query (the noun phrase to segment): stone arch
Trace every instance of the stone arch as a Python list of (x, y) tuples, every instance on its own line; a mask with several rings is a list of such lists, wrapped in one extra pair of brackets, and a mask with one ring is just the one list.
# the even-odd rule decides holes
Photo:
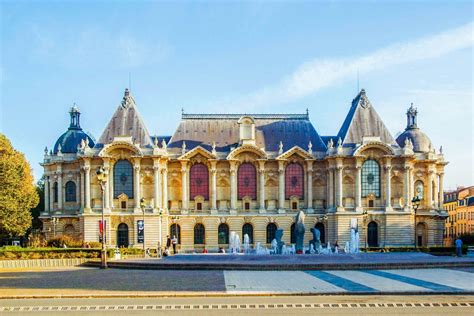
[(416, 226), (416, 241), (417, 247), (426, 247), (428, 243), (428, 237), (427, 239), (428, 233), (428, 225), (424, 222), (418, 222)]

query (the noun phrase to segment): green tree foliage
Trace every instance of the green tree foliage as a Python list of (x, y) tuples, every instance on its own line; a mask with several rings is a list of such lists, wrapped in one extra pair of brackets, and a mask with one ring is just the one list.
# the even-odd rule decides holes
[(30, 167), (23, 154), (15, 150), (5, 135), (0, 134), (0, 235), (12, 237), (23, 235), (32, 224), (32, 218), (30, 210), (38, 205), (39, 199), (35, 186), (33, 184), (33, 178)]
[(42, 177), (36, 184), (36, 190), (39, 197), (39, 202), (37, 206), (31, 209), (31, 214), (33, 218), (32, 223), (32, 229), (41, 229), (42, 227), (42, 223), (40, 219), (39, 218), (40, 214), (44, 212), (44, 192), (45, 188), (44, 184), (44, 180)]

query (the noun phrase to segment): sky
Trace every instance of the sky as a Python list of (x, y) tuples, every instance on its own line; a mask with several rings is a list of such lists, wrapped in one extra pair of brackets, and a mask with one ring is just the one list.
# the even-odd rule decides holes
[(41, 178), (44, 147), (50, 148), (69, 125), (69, 109), (75, 102), (81, 110), (81, 126), (98, 139), (122, 98), (124, 89), (130, 87), (150, 134), (172, 135), (178, 125), (182, 108), (187, 113), (304, 113), (309, 108), (310, 118), (320, 135), (336, 135), (358, 90), (362, 88), (394, 137), (406, 127), (406, 111), (412, 102), (418, 109), (418, 125), (430, 138), (437, 149), (442, 145), (446, 161), (445, 190), (474, 184), (473, 72), (474, 68), (473, 43), (474, 10), (472, 1), (211, 1), (12, 1), (0, 0), (0, 129), (29, 160), (36, 178)]

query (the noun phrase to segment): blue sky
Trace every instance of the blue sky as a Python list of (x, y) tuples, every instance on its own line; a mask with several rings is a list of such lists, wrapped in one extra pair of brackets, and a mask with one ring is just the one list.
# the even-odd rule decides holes
[(469, 1), (337, 1), (317, 2), (263, 1), (227, 2), (83, 1), (1, 1), (0, 129), (30, 161), (37, 177), (41, 175), (41, 163), (44, 146), (52, 147), (55, 141), (69, 126), (69, 107), (75, 102), (82, 109), (81, 126), (98, 138), (120, 101), (131, 75), (131, 90), (151, 134), (171, 135), (177, 126), (182, 108), (189, 113), (204, 112), (303, 113), (308, 107), (312, 121), (320, 135), (333, 135), (337, 133), (357, 92), (357, 68), (360, 74), (360, 84), (394, 136), (406, 126), (405, 112), (412, 101), (419, 109), (419, 125), (429, 136), (437, 149), (442, 145), (449, 164), (446, 170), (445, 187), (474, 184), (473, 71), (473, 4)]

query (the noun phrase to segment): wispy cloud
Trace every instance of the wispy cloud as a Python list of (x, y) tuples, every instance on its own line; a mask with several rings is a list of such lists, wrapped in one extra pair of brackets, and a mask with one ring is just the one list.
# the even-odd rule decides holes
[(341, 82), (354, 75), (358, 70), (362, 75), (375, 71), (402, 64), (439, 57), (461, 49), (472, 47), (474, 42), (473, 31), (474, 23), (470, 22), (457, 28), (409, 42), (395, 44), (378, 50), (366, 55), (350, 58), (328, 59), (317, 59), (304, 63), (288, 76), (282, 79), (279, 83), (260, 89), (237, 100), (233, 106), (253, 109), (271, 104), (280, 104), (296, 100), (315, 93), (322, 89)]

